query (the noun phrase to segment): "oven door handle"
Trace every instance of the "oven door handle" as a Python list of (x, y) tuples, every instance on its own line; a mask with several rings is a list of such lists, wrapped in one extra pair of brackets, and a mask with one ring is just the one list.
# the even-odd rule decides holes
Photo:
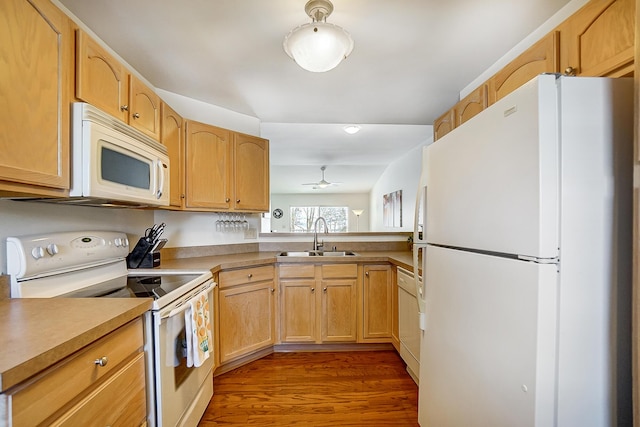
[(183, 312), (190, 306), (189, 302), (195, 297), (205, 291), (209, 291), (215, 286), (214, 282), (210, 281), (203, 286), (192, 293), (189, 298), (179, 302), (177, 306), (168, 313), (160, 315), (160, 321), (169, 318), (173, 317)]

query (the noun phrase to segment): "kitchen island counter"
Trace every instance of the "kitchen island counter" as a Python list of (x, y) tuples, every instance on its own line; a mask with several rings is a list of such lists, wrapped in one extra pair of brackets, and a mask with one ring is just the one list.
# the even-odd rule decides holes
[(152, 299), (142, 298), (123, 299), (101, 298), (45, 298), (41, 299), (16, 299), (0, 300), (0, 368), (0, 393), (48, 368), (91, 343), (140, 316), (151, 308)]

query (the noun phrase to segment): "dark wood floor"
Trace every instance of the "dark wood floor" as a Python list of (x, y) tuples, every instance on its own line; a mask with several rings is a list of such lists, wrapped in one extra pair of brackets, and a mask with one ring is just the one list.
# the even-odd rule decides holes
[(276, 353), (214, 378), (214, 396), (198, 426), (288, 426), (292, 425), (309, 427), (334, 426), (417, 426), (417, 387), (406, 371), (403, 361), (394, 351), (368, 351), (360, 352)]

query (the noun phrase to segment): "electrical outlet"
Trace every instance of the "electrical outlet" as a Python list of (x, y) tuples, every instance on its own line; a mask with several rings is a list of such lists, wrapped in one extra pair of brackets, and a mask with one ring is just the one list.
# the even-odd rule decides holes
[(244, 230), (244, 239), (256, 239), (257, 237), (257, 229), (255, 228), (250, 228), (246, 230)]

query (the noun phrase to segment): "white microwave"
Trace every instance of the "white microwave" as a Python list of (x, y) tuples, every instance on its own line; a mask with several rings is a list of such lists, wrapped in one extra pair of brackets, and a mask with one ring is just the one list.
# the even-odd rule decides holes
[(169, 206), (169, 181), (170, 165), (166, 147), (134, 128), (87, 103), (74, 103), (72, 118), (72, 165), (70, 198), (65, 202), (91, 205), (134, 206)]

